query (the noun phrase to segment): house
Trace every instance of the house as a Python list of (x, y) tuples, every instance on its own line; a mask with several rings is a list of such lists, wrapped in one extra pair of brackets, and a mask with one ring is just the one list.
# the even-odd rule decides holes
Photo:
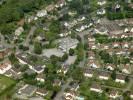
[(103, 15), (107, 12), (106, 11), (105, 9), (100, 9), (98, 10), (97, 11), (97, 15)]
[(92, 51), (88, 51), (88, 59), (90, 60), (94, 60), (95, 58), (95, 53)]
[(128, 28), (125, 28), (124, 31), (126, 33), (130, 32)]
[(34, 86), (26, 84), (27, 85), (25, 85), (18, 90), (17, 94), (25, 97), (30, 97), (36, 92), (37, 88)]
[(106, 44), (100, 44), (100, 48), (103, 50), (107, 50), (110, 49), (110, 45)]
[(88, 28), (88, 25), (82, 25), (78, 28), (76, 28), (77, 33), (78, 32), (81, 32)]
[(119, 97), (118, 91), (114, 90), (112, 90), (109, 95), (109, 97), (115, 99)]
[(130, 93), (130, 98), (133, 99), (133, 92)]
[(23, 31), (24, 33), (24, 31), (23, 27), (18, 27), (15, 31), (15, 35), (18, 36), (22, 34)]
[(98, 27), (94, 29), (94, 31), (96, 34), (107, 35), (108, 35), (108, 29), (104, 27)]
[(5, 61), (1, 63), (0, 64), (0, 74), (4, 74), (4, 73), (12, 68), (11, 62), (9, 61)]
[(39, 17), (43, 17), (47, 15), (47, 11), (45, 10), (41, 10), (37, 12), (36, 16)]
[(128, 52), (126, 50), (119, 48), (121, 49), (118, 48), (114, 50), (114, 53), (117, 55), (127, 55)]
[(61, 81), (59, 79), (55, 79), (53, 83), (53, 86), (61, 86)]
[(126, 65), (121, 65), (122, 69), (122, 72), (126, 74), (130, 74), (131, 72), (131, 65), (129, 64), (124, 64)]
[(84, 71), (84, 75), (85, 77), (89, 77), (89, 78), (93, 77), (93, 73), (94, 73), (92, 69), (85, 69)]
[(36, 65), (31, 62), (30, 63), (30, 58), (29, 60), (27, 54), (16, 54), (16, 56), (18, 60), (21, 64), (27, 64), (29, 67), (31, 69), (37, 73), (39, 74), (43, 72), (46, 66), (44, 65), (38, 64)]
[(45, 81), (44, 77), (45, 79), (44, 74), (40, 73), (42, 74), (38, 74), (36, 78), (37, 81), (44, 82)]
[(98, 48), (97, 47), (97, 46), (95, 42), (95, 38), (90, 37), (89, 39), (88, 37), (88, 42), (89, 48), (93, 50)]
[(90, 86), (90, 91), (97, 92), (98, 93), (102, 93), (103, 91), (100, 86), (101, 85), (96, 84), (92, 84), (91, 88)]
[(64, 0), (58, 0), (58, 1), (55, 6), (57, 8), (61, 8), (66, 5), (66, 1)]
[(96, 44), (94, 44), (96, 43), (92, 41), (88, 43), (90, 49), (94, 50), (98, 48)]
[(58, 41), (59, 43), (59, 49), (60, 49), (64, 52), (69, 52), (69, 51), (71, 48), (74, 49), (78, 46), (76, 45), (80, 42), (76, 39), (72, 39), (71, 37), (65, 37), (67, 38), (63, 38)]
[(61, 69), (58, 70), (57, 73), (63, 73), (64, 75), (68, 72), (69, 68), (69, 65), (63, 64), (62, 65)]
[(79, 21), (83, 21), (87, 18), (85, 16), (81, 16), (76, 20)]
[(71, 82), (70, 85), (70, 89), (73, 91), (77, 91), (79, 88), (79, 84), (75, 82)]
[(28, 14), (25, 18), (25, 21), (29, 23), (35, 20), (35, 16), (29, 15)]
[(121, 5), (117, 3), (117, 4), (114, 5), (114, 9), (115, 11), (119, 11), (121, 9)]
[(125, 83), (125, 79), (126, 77), (120, 74), (119, 73), (116, 77), (115, 82), (121, 83), (124, 84)]
[(120, 43), (119, 42), (115, 42), (113, 43), (112, 44), (113, 48), (119, 48), (120, 47)]
[(65, 91), (64, 96), (65, 100), (75, 100), (76, 96), (76, 95), (75, 91), (70, 90), (66, 92)]
[(130, 47), (130, 43), (126, 42), (122, 43), (121, 42), (122, 48), (129, 48)]
[(130, 63), (133, 64), (133, 57), (130, 58)]
[(20, 75), (22, 73), (19, 68), (12, 67), (11, 70), (18, 75)]
[(108, 55), (113, 55), (114, 53), (114, 49), (110, 48), (111, 49), (107, 49), (106, 52), (110, 54)]
[(45, 9), (47, 12), (53, 12), (51, 11), (55, 10), (55, 5), (53, 4), (48, 5)]
[(3, 59), (10, 54), (11, 51), (10, 48), (8, 48), (2, 45), (0, 45), (0, 59)]
[(107, 64), (106, 67), (106, 69), (113, 71), (115, 69), (115, 65), (111, 64)]
[(95, 42), (96, 40), (96, 39), (92, 37), (88, 37), (88, 42)]
[(5, 76), (10, 77), (16, 79), (21, 79), (22, 77), (22, 72), (20, 70), (13, 67), (12, 68), (5, 72), (4, 75), (7, 75)]
[(107, 72), (101, 72), (98, 74), (98, 78), (102, 80), (108, 80), (110, 76), (111, 75)]
[(106, 0), (98, 0), (97, 4), (101, 6), (105, 4), (106, 4)]
[(36, 66), (32, 65), (34, 66), (30, 65), (29, 64), (29, 68), (33, 70), (37, 73), (39, 74), (43, 72), (46, 66), (44, 65), (34, 65)]
[(100, 68), (100, 64), (97, 62), (93, 60), (89, 60), (88, 65), (89, 67), (94, 68)]
[(47, 90), (42, 88), (38, 88), (36, 91), (36, 94), (44, 97), (44, 96), (48, 95), (48, 91)]

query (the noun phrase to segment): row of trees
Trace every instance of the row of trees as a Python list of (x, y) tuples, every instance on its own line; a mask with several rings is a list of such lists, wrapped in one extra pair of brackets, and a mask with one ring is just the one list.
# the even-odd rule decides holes
[(128, 41), (129, 42), (133, 40), (133, 38), (132, 37), (124, 38), (110, 38), (106, 35), (94, 34), (93, 36), (95, 37), (96, 41), (97, 42), (102, 44), (107, 43), (117, 42), (121, 42)]
[(130, 59), (126, 57), (121, 56), (121, 57), (116, 56), (118, 55), (114, 55), (110, 56), (109, 53), (108, 53), (105, 51), (100, 51), (99, 54), (104, 63), (112, 63), (116, 65), (119, 64), (126, 64), (130, 62)]

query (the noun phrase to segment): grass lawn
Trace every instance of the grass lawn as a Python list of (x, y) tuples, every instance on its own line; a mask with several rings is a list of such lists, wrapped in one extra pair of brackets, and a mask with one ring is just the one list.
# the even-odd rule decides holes
[(13, 84), (14, 86), (16, 82), (10, 78), (6, 77), (7, 76), (0, 75), (0, 96), (5, 93), (3, 92), (7, 92), (5, 91), (9, 89), (12, 88)]

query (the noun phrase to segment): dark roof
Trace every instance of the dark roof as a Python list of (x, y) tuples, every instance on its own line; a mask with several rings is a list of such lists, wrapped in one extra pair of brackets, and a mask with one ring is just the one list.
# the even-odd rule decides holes
[(125, 80), (126, 76), (122, 75), (123, 74), (118, 74), (117, 76), (116, 74), (116, 79)]
[(41, 66), (38, 66), (34, 67), (35, 70), (40, 71), (44, 69), (44, 68), (41, 67)]
[(99, 76), (103, 76), (108, 77), (110, 76), (110, 73), (106, 72), (99, 72)]
[(94, 84), (96, 83), (92, 84), (91, 88), (100, 89), (101, 89), (101, 86), (98, 84)]
[(93, 74), (94, 73), (92, 69), (86, 69), (85, 68), (84, 73)]

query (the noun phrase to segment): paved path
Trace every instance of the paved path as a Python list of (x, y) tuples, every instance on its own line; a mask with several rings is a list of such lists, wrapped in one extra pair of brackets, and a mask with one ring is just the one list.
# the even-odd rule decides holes
[[(82, 32), (80, 32), (77, 34), (81, 37), (81, 41), (84, 46), (85, 43), (85, 38), (84, 40), (85, 35), (89, 35), (91, 30), (92, 29), (88, 29)], [(86, 59), (87, 61), (86, 56), (86, 52), (84, 50), (84, 56), (83, 61), (81, 61), (79, 66), (82, 67), (86, 66), (85, 65)]]
[(69, 85), (72, 80), (73, 79), (69, 78), (66, 83), (66, 84), (63, 85), (61, 91), (59, 92), (58, 93), (53, 100), (63, 100), (61, 99), (64, 93), (65, 89), (69, 87)]
[(36, 27), (34, 26), (32, 26), (27, 37), (26, 38), (26, 39), (23, 44), (26, 46), (29, 46), (30, 39), (30, 35), (31, 37), (36, 29)]

